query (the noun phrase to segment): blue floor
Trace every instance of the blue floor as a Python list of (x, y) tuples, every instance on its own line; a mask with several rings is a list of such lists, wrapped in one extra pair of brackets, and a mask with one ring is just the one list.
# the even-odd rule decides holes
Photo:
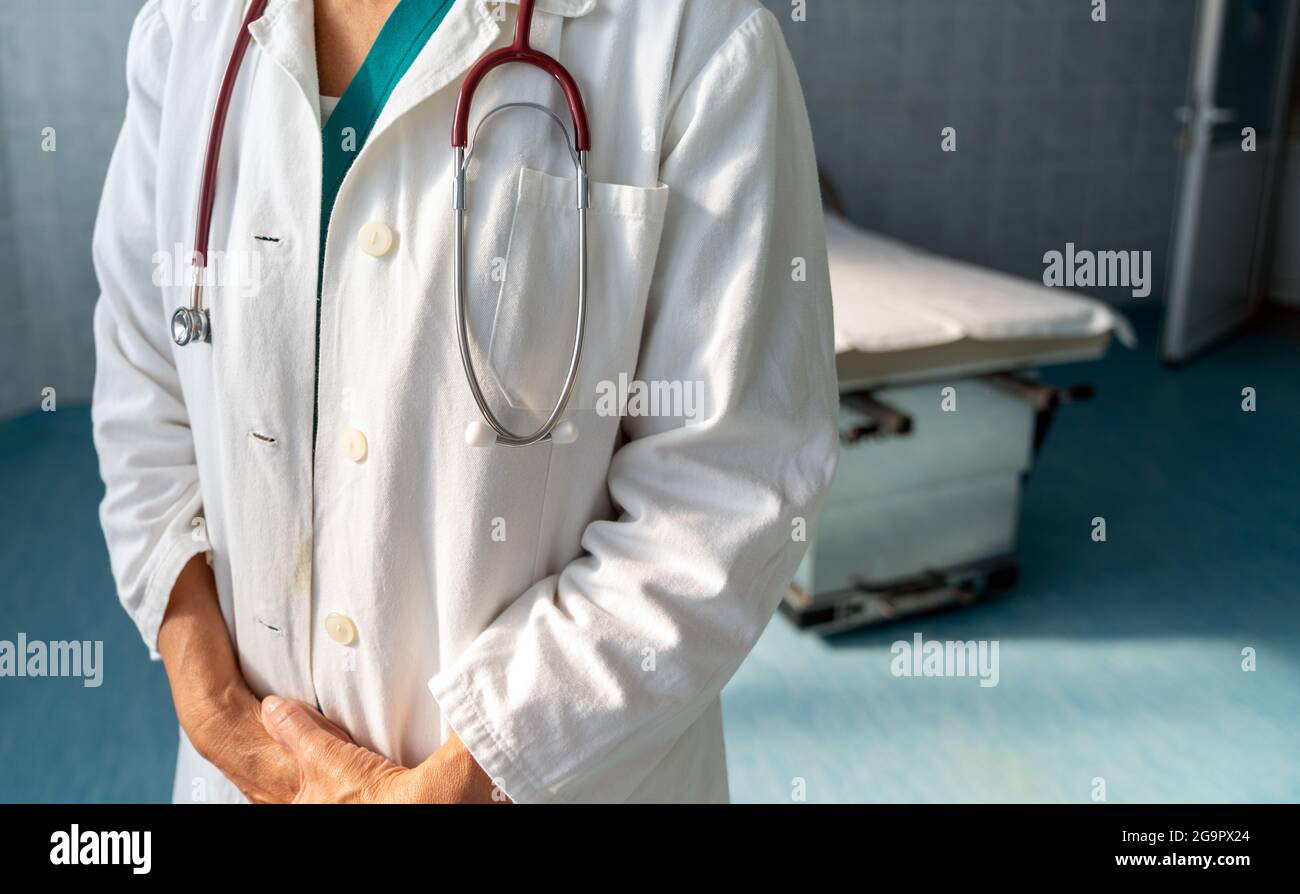
[[(1063, 409), (1028, 486), (1021, 529), (1022, 581), (1005, 599), (989, 606), (829, 640), (797, 633), (778, 617), (723, 696), (734, 800), (790, 802), (796, 778), (810, 801), (1090, 801), (1100, 777), (1108, 801), (1300, 801), (1300, 352), (1294, 339), (1253, 332), (1179, 371), (1166, 370), (1153, 357), (1154, 312), (1134, 315), (1146, 342), (1137, 352), (1116, 348), (1105, 362), (1053, 370), (1048, 377), (1059, 384), (1088, 381), (1099, 387), (1096, 401)], [(67, 679), (0, 679), (0, 801), (160, 801), (169, 798), (176, 735), (166, 682), (116, 603), (95, 511), (101, 493), (85, 408), (64, 408), (0, 424), (0, 638), (105, 640), (105, 684), (94, 690)], [(926, 639), (994, 639), (1000, 641), (1000, 684), (981, 689), (973, 679), (900, 679), (889, 675), (890, 644), (920, 631)], [(1258, 413), (1240, 412), (1240, 391), (1250, 385), (1259, 395)], [(1090, 519), (1107, 518), (1108, 542), (1091, 542)], [(1243, 672), (1241, 650), (1254, 648), (1259, 669)]]
[[(1135, 352), (1116, 347), (1104, 362), (1055, 369), (1046, 377), (1060, 386), (1085, 381), (1097, 385), (1097, 400), (1062, 409), (1028, 485), (1021, 523), (1021, 581), (1003, 602), (827, 641), (795, 632), (779, 617), (723, 695), (734, 798), (740, 801), (790, 801), (793, 779), (803, 779), (809, 802), (1089, 802), (1101, 777), (1108, 802), (1239, 802), (1300, 800), (1300, 349), (1294, 339), (1254, 332), (1177, 371), (1166, 370), (1154, 357), (1155, 313), (1134, 314), (1144, 344)], [(997, 688), (980, 688), (974, 679), (896, 678), (889, 673), (890, 644), (920, 631), (926, 640), (999, 640), (1002, 677)], [(1259, 396), (1257, 413), (1242, 413), (1240, 391), (1250, 385)], [(1093, 543), (1089, 521), (1106, 517), (1108, 542)], [(1241, 650), (1255, 648), (1258, 670), (1243, 673)]]

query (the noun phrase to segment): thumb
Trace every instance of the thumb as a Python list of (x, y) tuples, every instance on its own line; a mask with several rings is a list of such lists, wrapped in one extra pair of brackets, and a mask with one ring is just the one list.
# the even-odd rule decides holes
[(295, 757), (310, 756), (329, 743), (338, 741), (337, 737), (321, 727), (309, 711), (295, 701), (269, 695), (262, 702), (262, 723), (267, 732), (278, 744)]

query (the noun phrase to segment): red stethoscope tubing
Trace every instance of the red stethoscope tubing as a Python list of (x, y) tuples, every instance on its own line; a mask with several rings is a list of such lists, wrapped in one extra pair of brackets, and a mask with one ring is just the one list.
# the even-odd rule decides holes
[(203, 268), (206, 264), (222, 142), (229, 109), (241, 66), (251, 40), (249, 26), (263, 15), (269, 0), (253, 0), (242, 24), (224, 74), (214, 111), (206, 149), (194, 240), (195, 266)]
[(495, 69), (505, 64), (520, 63), (537, 67), (551, 75), (565, 94), (574, 126), (574, 149), (578, 152), (590, 151), (590, 133), (584, 101), (577, 83), (564, 66), (552, 57), (540, 51), (533, 49), (530, 42), (535, 0), (520, 0), (513, 43), (509, 46), (485, 55), (468, 72), (459, 92), (453, 121), (452, 148), (466, 148), (468, 144), (468, 125), (474, 93), (485, 76)]

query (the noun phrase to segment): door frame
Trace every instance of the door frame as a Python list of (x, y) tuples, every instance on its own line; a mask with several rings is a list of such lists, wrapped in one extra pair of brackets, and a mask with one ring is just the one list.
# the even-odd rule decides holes
[(1182, 148), (1168, 267), (1168, 291), (1160, 352), (1163, 360), (1170, 364), (1181, 363), (1230, 334), (1254, 316), (1262, 296), (1268, 244), (1277, 205), (1276, 187), (1286, 147), (1286, 116), (1291, 94), (1299, 3), (1287, 0), (1287, 15), (1281, 50), (1279, 89), (1275, 97), (1262, 200), (1255, 223), (1256, 237), (1245, 301), (1228, 322), (1217, 322), (1212, 333), (1190, 333), (1188, 327), (1196, 244), (1200, 230), (1203, 194), (1214, 126), (1223, 122), (1224, 111), (1215, 105), (1228, 0), (1198, 0), (1196, 30), (1186, 103), (1175, 113), (1184, 122), (1179, 141)]

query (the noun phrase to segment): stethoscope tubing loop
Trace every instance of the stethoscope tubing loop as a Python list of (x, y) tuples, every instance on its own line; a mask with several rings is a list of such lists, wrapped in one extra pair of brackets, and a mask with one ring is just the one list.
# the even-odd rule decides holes
[[(454, 305), (458, 343), (467, 383), (485, 422), (497, 434), (497, 444), (512, 447), (527, 447), (550, 439), (561, 420), (576, 388), (584, 344), (588, 311), (588, 222), (589, 190), (587, 152), (575, 149), (561, 120), (551, 110), (537, 104), (520, 102), (502, 105), (492, 110), (480, 121), (468, 148), (454, 147), (453, 209), (455, 216), (454, 249), (453, 253)], [(494, 412), (485, 396), (475, 367), (469, 342), (468, 303), (465, 269), (465, 233), (468, 211), (467, 169), (480, 131), (485, 123), (499, 112), (521, 108), (540, 111), (549, 116), (565, 135), (565, 142), (576, 171), (577, 195), (574, 205), (578, 215), (579, 238), (578, 251), (578, 302), (573, 347), (564, 384), (545, 423), (531, 434), (520, 434), (509, 429)]]

